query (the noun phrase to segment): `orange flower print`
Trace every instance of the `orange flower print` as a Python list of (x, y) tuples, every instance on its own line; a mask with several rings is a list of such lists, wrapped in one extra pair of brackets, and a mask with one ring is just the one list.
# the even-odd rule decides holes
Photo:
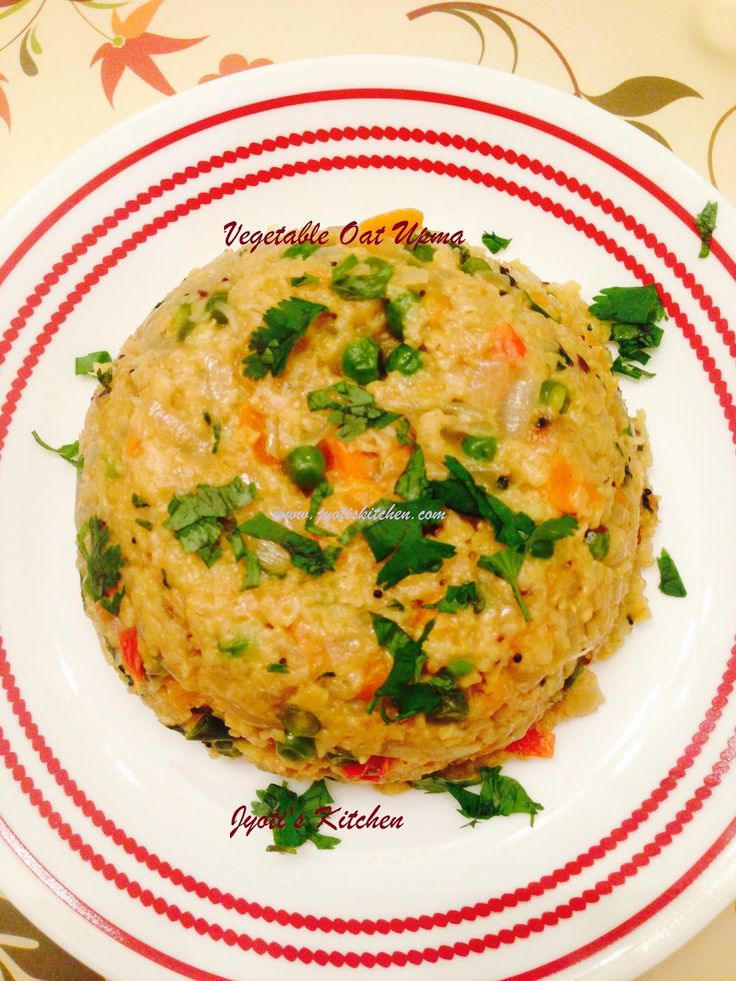
[(273, 64), (272, 60), (265, 58), (260, 58), (249, 61), (240, 54), (232, 53), (223, 57), (219, 64), (219, 72), (206, 75), (199, 79), (199, 84), (201, 84), (226, 75), (237, 73), (242, 71), (267, 65)]
[[(10, 114), (10, 109), (7, 97), (0, 84), (0, 116), (5, 122), (8, 128), (10, 128), (11, 119)], [(0, 74), (0, 83), (8, 81), (4, 75)]]
[(127, 67), (149, 85), (166, 95), (172, 95), (175, 91), (153, 60), (153, 56), (182, 50), (201, 42), (204, 38), (186, 39), (172, 38), (151, 33), (147, 29), (163, 0), (150, 0), (121, 20), (117, 10), (113, 10), (111, 24), (115, 35), (111, 41), (101, 46), (94, 55), (91, 64), (101, 61), (101, 78), (103, 89), (111, 105), (118, 84)]

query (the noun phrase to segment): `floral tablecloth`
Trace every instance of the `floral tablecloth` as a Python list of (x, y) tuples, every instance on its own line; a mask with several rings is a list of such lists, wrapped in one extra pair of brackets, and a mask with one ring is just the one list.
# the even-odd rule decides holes
[[(0, 213), (6, 210), (61, 160), (96, 135), (156, 101), (219, 76), (292, 59), (332, 54), (377, 53), (422, 55), (476, 62), (539, 80), (607, 109), (668, 147), (733, 200), (736, 189), (736, 0), (501, 0), (500, 6), (476, 2), (419, 3), (408, 0), (260, 0), (0, 0)], [(55, 946), (0, 894), (0, 973), (16, 981), (84, 981), (98, 977)], [(736, 910), (730, 907), (697, 937), (645, 977), (647, 981), (736, 981)]]

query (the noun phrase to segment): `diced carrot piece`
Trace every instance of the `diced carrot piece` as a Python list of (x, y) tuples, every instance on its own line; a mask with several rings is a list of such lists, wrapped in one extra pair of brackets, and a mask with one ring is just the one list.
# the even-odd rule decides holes
[(388, 674), (388, 670), (385, 664), (378, 661), (372, 663), (364, 675), (364, 683), (363, 687), (358, 693), (356, 697), (362, 701), (369, 702), (374, 696), (376, 691), (384, 682)]
[(265, 418), (262, 412), (248, 402), (244, 402), (239, 409), (239, 422), (244, 425), (260, 433), (265, 432)]
[(493, 357), (508, 361), (521, 359), (526, 356), (527, 350), (524, 343), (509, 323), (502, 323), (495, 328), (491, 344), (491, 353)]
[(140, 439), (135, 432), (131, 430), (127, 434), (124, 445), (124, 449), (126, 454), (131, 457), (136, 457), (140, 455), (143, 447)]
[(128, 672), (135, 681), (140, 681), (145, 680), (146, 676), (142, 659), (139, 652), (138, 643), (137, 628), (133, 627), (132, 628), (122, 629), (119, 633), (119, 642), (122, 662)]
[(574, 472), (571, 466), (566, 460), (559, 458), (553, 462), (547, 483), (547, 496), (553, 506), (563, 513), (577, 514), (581, 508), (585, 510), (594, 508), (601, 500), (601, 493), (592, 483), (580, 479)]
[(364, 763), (352, 763), (344, 764), (341, 768), (343, 773), (348, 779), (355, 780), (360, 780), (370, 782), (378, 782), (387, 774), (394, 762), (392, 758), (381, 756), (372, 756)]
[[(389, 239), (401, 234), (405, 236), (415, 223), (418, 229), (422, 229), (424, 218), (423, 213), (416, 209), (407, 208), (397, 209), (367, 218), (359, 224), (360, 233), (367, 231), (374, 232), (385, 227), (386, 235)], [(400, 223), (399, 227), (392, 232), (393, 227)]]
[(555, 736), (553, 732), (545, 731), (532, 726), (522, 738), (513, 742), (506, 747), (504, 751), (516, 755), (526, 757), (534, 756), (544, 758), (553, 758), (555, 743)]
[(253, 445), (253, 451), (257, 460), (262, 463), (269, 466), (276, 466), (280, 465), (280, 461), (268, 452), (265, 433), (258, 436)]
[(349, 448), (344, 442), (331, 435), (322, 440), (319, 445), (324, 454), (327, 468), (345, 476), (372, 481), (377, 476), (379, 462), (377, 454)]

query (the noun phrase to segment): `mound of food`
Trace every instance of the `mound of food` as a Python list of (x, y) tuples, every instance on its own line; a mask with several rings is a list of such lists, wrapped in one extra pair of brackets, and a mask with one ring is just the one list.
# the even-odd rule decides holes
[(545, 752), (546, 733), (559, 715), (594, 708), (599, 694), (587, 664), (616, 650), (630, 624), (646, 615), (640, 568), (649, 561), (654, 508), (646, 477), (649, 456), (642, 420), (629, 418), (611, 368), (607, 326), (591, 316), (575, 285), (546, 285), (518, 262), (503, 264), (480, 248), (396, 244), (343, 246), (334, 232), (328, 244), (227, 252), (187, 277), (147, 318), (112, 363), (104, 364), (79, 445), (85, 460), (76, 495), (79, 559), (85, 605), (112, 662), (163, 723), (225, 755), (243, 755), (263, 769), (286, 775), (397, 783), (433, 773), (467, 773), (507, 751)]

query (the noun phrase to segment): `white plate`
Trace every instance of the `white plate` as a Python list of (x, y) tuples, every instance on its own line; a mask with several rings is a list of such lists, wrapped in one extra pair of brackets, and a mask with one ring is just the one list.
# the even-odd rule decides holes
[[(736, 482), (733, 337), (723, 313), (734, 309), (736, 216), (722, 201), (712, 257), (700, 261), (692, 218), (717, 193), (653, 141), (593, 107), (522, 79), (460, 64), (370, 56), (289, 64), (230, 77), (178, 96), (107, 134), (60, 168), (10, 214), (0, 233), (2, 354), (0, 618), (2, 622), (0, 816), (0, 883), (12, 899), (58, 942), (110, 978), (306, 979), (323, 973), (368, 976), (371, 966), (387, 967), (392, 976), (465, 979), (632, 978), (686, 940), (736, 894), (733, 659)], [(231, 814), (269, 779), (242, 761), (217, 759), (162, 728), (105, 663), (79, 601), (72, 522), (74, 474), (69, 465), (34, 446), (32, 428), (56, 444), (75, 439), (91, 394), (91, 385), (73, 375), (73, 356), (103, 347), (114, 351), (170, 287), (223, 248), (223, 224), (234, 218), (251, 228), (339, 223), (406, 204), (423, 208), (429, 227), (461, 229), (473, 240), (486, 228), (514, 237), (510, 251), (547, 279), (581, 281), (585, 297), (606, 285), (656, 281), (664, 291), (669, 320), (652, 381), (623, 384), (630, 409), (647, 409), (654, 452), (653, 484), (664, 497), (657, 540), (675, 556), (689, 591), (684, 601), (662, 596), (649, 576), (652, 616), (599, 671), (607, 702), (595, 715), (560, 727), (555, 759), (508, 766), (545, 808), (532, 829), (522, 815), (467, 828), (445, 795), (376, 798), (371, 789), (336, 786), (335, 797), (347, 808), (403, 815), (402, 829), (346, 832), (334, 853), (306, 847), (295, 857), (266, 853), (267, 832), (229, 839)]]

